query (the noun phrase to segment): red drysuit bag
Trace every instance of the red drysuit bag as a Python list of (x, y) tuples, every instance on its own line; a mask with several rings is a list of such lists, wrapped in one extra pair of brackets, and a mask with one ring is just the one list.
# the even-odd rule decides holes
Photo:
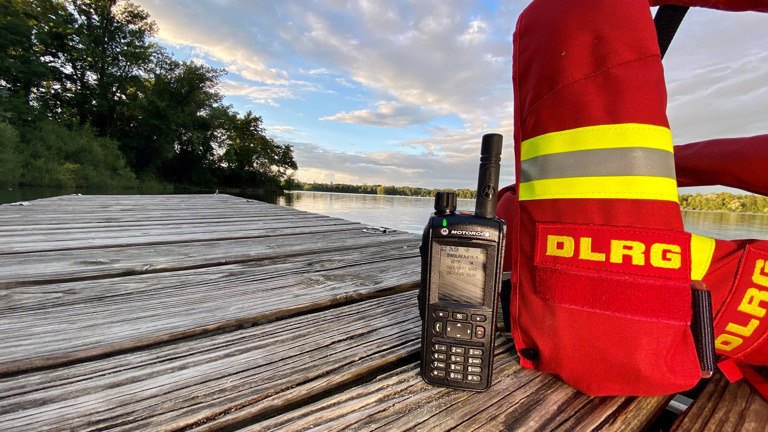
[[(511, 271), (512, 291), (503, 303), (522, 366), (558, 375), (568, 384), (591, 395), (663, 395), (691, 389), (702, 375), (692, 331), (692, 280), (702, 280), (712, 292), (715, 315), (715, 344), (719, 354), (739, 355), (755, 364), (768, 363), (768, 317), (761, 321), (768, 304), (768, 265), (759, 271), (767, 277), (765, 288), (753, 284), (758, 264), (768, 262), (766, 241), (723, 242), (685, 233), (678, 204), (675, 159), (666, 111), (666, 91), (657, 37), (648, 2), (641, 0), (534, 0), (520, 15), (514, 37), (513, 79), (515, 99), (515, 131), (516, 185), (501, 191), (497, 213), (510, 225), (504, 271)], [(750, 9), (748, 1), (720, 1), (717, 7), (727, 9)], [(689, 162), (694, 173), (698, 161), (683, 157), (677, 164)], [(688, 185), (699, 183), (693, 174)]]

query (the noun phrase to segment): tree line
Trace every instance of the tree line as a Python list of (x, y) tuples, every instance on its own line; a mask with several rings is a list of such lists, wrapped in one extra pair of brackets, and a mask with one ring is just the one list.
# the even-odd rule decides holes
[(476, 195), (476, 191), (467, 189), (434, 189), (406, 186), (391, 186), (375, 184), (373, 185), (356, 185), (333, 183), (306, 183), (297, 181), (292, 186), (291, 190), (297, 190), (327, 192), (348, 193), (369, 194), (403, 196), (422, 197), (433, 197), (437, 191), (453, 191), (457, 193), (457, 198), (466, 199), (474, 199)]
[[(694, 194), (683, 194), (678, 196), (681, 209), (686, 210), (699, 210), (756, 213), (768, 213), (768, 197), (748, 194), (740, 195), (722, 192), (724, 193)], [(457, 191), (457, 198), (475, 199), (477, 191), (466, 189), (432, 189), (406, 186), (362, 185), (357, 185), (334, 183), (309, 183), (295, 182), (292, 186), (292, 190), (347, 193), (425, 197), (434, 197), (436, 192), (446, 190)]]
[(688, 194), (680, 195), (679, 200), (681, 208), (687, 210), (697, 210), (720, 211), (734, 212), (757, 213), (768, 213), (768, 197), (757, 195), (745, 195), (728, 193), (724, 193), (694, 194), (696, 195)]
[(204, 187), (246, 187), (273, 191), (282, 189), (290, 171), (298, 168), (290, 145), (282, 145), (267, 137), (262, 118), (249, 111), (243, 116), (225, 103), (217, 88), (226, 71), (190, 61), (177, 61), (152, 39), (159, 30), (146, 11), (131, 2), (119, 0), (0, 0), (0, 186), (135, 186), (144, 182), (170, 183)]

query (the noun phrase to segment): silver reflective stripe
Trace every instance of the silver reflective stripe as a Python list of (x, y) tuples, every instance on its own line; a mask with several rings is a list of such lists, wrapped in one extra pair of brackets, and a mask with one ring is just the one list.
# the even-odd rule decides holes
[(654, 148), (634, 147), (622, 148), (597, 149), (548, 154), (521, 161), (521, 183), (538, 180), (564, 178), (583, 177), (626, 176), (642, 176), (663, 177), (676, 179), (673, 154), (668, 151)]

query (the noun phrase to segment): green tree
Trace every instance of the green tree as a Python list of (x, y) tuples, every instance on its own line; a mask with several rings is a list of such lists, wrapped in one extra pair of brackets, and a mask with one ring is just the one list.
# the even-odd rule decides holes
[(293, 151), (291, 146), (287, 144), (281, 145), (266, 136), (266, 132), (262, 126), (263, 122), (262, 118), (249, 111), (242, 117), (236, 116), (232, 118), (230, 127), (224, 144), (226, 148), (221, 159), (225, 170), (225, 175), (228, 183), (241, 186), (250, 186), (255, 181), (271, 178), (281, 181), (287, 178), (289, 170), (296, 170), (298, 167), (293, 157)]
[[(3, 131), (10, 138), (0, 145), (9, 155), (0, 164), (5, 168), (12, 164), (19, 169), (9, 170), (3, 181), (18, 180), (26, 184), (67, 185), (101, 184), (110, 181), (105, 175), (110, 172), (118, 182), (126, 183), (125, 163), (143, 179), (161, 179), (177, 183), (212, 186), (218, 181), (223, 185), (279, 189), (297, 167), (291, 146), (277, 143), (267, 137), (260, 117), (250, 112), (243, 117), (224, 104), (222, 95), (216, 90), (225, 71), (202, 65), (174, 60), (151, 39), (158, 29), (147, 12), (131, 2), (122, 0), (0, 0), (0, 121), (7, 120), (10, 128)], [(10, 148), (24, 149), (12, 155)], [(121, 154), (113, 152), (118, 144)]]
[(163, 177), (168, 180), (185, 183), (192, 177), (204, 177), (210, 180), (210, 175), (199, 173), (215, 166), (215, 150), (223, 136), (232, 116), (228, 107), (222, 105), (222, 96), (215, 90), (224, 72), (204, 65), (177, 61), (163, 55), (158, 60), (153, 76), (128, 94), (128, 103), (121, 112), (124, 122), (118, 134), (122, 150), (131, 166), (137, 174)]
[(0, 0), (0, 116), (14, 125), (29, 121), (37, 114), (35, 95), (45, 82), (55, 78), (57, 69), (52, 65), (57, 59), (45, 45), (41, 44), (40, 39), (51, 45), (60, 33), (52, 28), (59, 28), (60, 20), (64, 10), (64, 6), (51, 0), (22, 1), (18, 0)]
[(61, 58), (61, 84), (50, 92), (55, 102), (53, 113), (64, 119), (71, 119), (81, 125), (90, 124), (100, 136), (110, 136), (118, 128), (121, 118), (116, 115), (128, 102), (128, 94), (143, 83), (154, 68), (154, 60), (161, 50), (149, 39), (157, 32), (155, 23), (149, 20), (149, 14), (138, 6), (130, 2), (117, 0), (68, 0), (67, 6), (69, 25), (65, 37), (58, 45)]
[(72, 130), (60, 123), (52, 120), (45, 120), (35, 123), (34, 127), (25, 128), (22, 133), (26, 146), (19, 152), (22, 156), (22, 172), (20, 182), (25, 185), (60, 187), (115, 186), (129, 187), (135, 185), (135, 178), (126, 164), (123, 156), (118, 149), (118, 144), (115, 140), (96, 136), (89, 126), (74, 126)]
[(18, 185), (22, 172), (21, 167), (21, 158), (18, 153), (20, 145), (19, 135), (13, 126), (5, 122), (0, 122), (0, 187), (6, 187)]

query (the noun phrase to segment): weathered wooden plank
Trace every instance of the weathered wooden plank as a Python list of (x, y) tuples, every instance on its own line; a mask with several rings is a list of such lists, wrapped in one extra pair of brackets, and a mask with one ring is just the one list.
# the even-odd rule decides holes
[[(687, 431), (704, 432), (736, 431), (755, 432), (768, 430), (768, 404), (744, 379), (731, 384), (722, 373), (717, 373), (689, 408), (683, 412), (674, 424), (671, 430), (677, 432)], [(762, 368), (763, 375), (768, 375), (768, 370)]]
[(212, 197), (199, 202), (203, 205), (190, 205), (187, 199), (164, 200), (160, 202), (140, 202), (139, 197), (128, 196), (117, 199), (87, 203), (79, 202), (82, 197), (67, 197), (71, 202), (57, 203), (55, 198), (36, 201), (28, 206), (0, 206), (0, 228), (7, 230), (31, 225), (50, 224), (61, 225), (91, 223), (113, 223), (122, 221), (173, 220), (182, 219), (192, 214), (197, 219), (225, 218), (232, 217), (261, 217), (266, 215), (289, 214), (311, 214), (300, 210), (232, 197)]
[(365, 225), (340, 219), (326, 218), (296, 218), (291, 215), (286, 215), (281, 217), (266, 221), (251, 222), (246, 224), (201, 224), (193, 227), (180, 225), (133, 229), (129, 228), (111, 228), (107, 230), (93, 230), (61, 231), (50, 233), (16, 235), (0, 237), (0, 254), (23, 253), (42, 251), (58, 251), (91, 248), (119, 247), (137, 245), (155, 245), (167, 243), (200, 242), (216, 240), (221, 241), (227, 240), (264, 238), (295, 233), (301, 234), (314, 229), (318, 232), (322, 229), (330, 231), (359, 230), (365, 229)]
[[(368, 383), (316, 402), (264, 420), (255, 417), (255, 423), (243, 428), (243, 432), (279, 430), (290, 431), (316, 430), (331, 431), (411, 430), (416, 431), (483, 430), (609, 430), (624, 431), (643, 430), (666, 404), (669, 398), (601, 397), (589, 397), (569, 387), (553, 376), (541, 374), (520, 367), (510, 345), (501, 345), (497, 348), (493, 387), (481, 394), (429, 386), (421, 380), (416, 362)], [(218, 425), (215, 421), (200, 428), (207, 431)]]
[(56, 369), (0, 378), (0, 430), (28, 431), (61, 430), (83, 431), (109, 429), (139, 431), (175, 430), (204, 422), (245, 407), (272, 407), (287, 400), (300, 401), (312, 398), (371, 374), (390, 369), (403, 359), (416, 353), (420, 324), (414, 291), (200, 339), (190, 340)]
[(337, 225), (270, 231), (267, 238), (182, 243), (174, 244), (171, 237), (166, 244), (118, 247), (103, 249), (97, 254), (92, 250), (73, 250), (62, 252), (40, 252), (25, 254), (0, 255), (0, 268), (13, 270), (0, 273), (0, 289), (61, 281), (112, 277), (199, 268), (298, 255), (311, 255), (333, 250), (361, 248), (379, 244), (394, 243), (412, 244), (417, 241), (418, 235), (400, 232), (393, 232), (385, 234), (370, 234), (358, 229), (340, 231)]
[(0, 224), (0, 239), (11, 239), (17, 236), (25, 239), (32, 235), (67, 234), (82, 232), (119, 232), (123, 230), (152, 229), (172, 229), (202, 227), (208, 226), (216, 229), (219, 225), (246, 226), (277, 221), (282, 219), (297, 220), (342, 220), (322, 215), (293, 211), (275, 211), (256, 214), (232, 215), (228, 216), (220, 214), (210, 218), (203, 217), (199, 214), (185, 215), (176, 214), (174, 218), (161, 219), (144, 218), (138, 219), (128, 219), (124, 221), (106, 222), (101, 219), (96, 218), (86, 223), (75, 223), (71, 220), (67, 223), (57, 223), (49, 219), (38, 218), (41, 223), (24, 225), (11, 226)]
[(322, 255), (305, 256), (203, 270), (118, 278), (101, 281), (79, 282), (6, 290), (3, 295), (8, 297), (0, 311), (0, 373), (53, 365), (206, 332), (231, 326), (267, 320), (404, 289), (415, 288), (420, 277), (417, 244), (396, 246), (345, 249)]
[(334, 250), (315, 255), (310, 259), (302, 255), (283, 258), (261, 260), (257, 263), (245, 263), (175, 272), (165, 273), (159, 277), (155, 274), (140, 275), (106, 281), (89, 281), (74, 283), (64, 283), (8, 288), (0, 291), (0, 309), (4, 313), (21, 312), (25, 313), (70, 305), (77, 305), (85, 301), (94, 302), (104, 302), (133, 295), (145, 295), (178, 297), (181, 292), (200, 290), (208, 293), (210, 284), (223, 281), (231, 281), (235, 286), (246, 282), (256, 283), (260, 280), (302, 274), (307, 274), (369, 263), (414, 258), (418, 255), (417, 246), (413, 244), (388, 243), (357, 249)]
[(178, 218), (188, 214), (210, 217), (226, 217), (230, 215), (239, 215), (244, 216), (280, 212), (294, 213), (298, 212), (307, 213), (295, 209), (229, 196), (205, 196), (201, 199), (194, 196), (184, 195), (149, 201), (137, 196), (103, 197), (98, 196), (88, 197), (66, 197), (50, 198), (31, 202), (26, 206), (18, 206), (0, 205), (0, 225), (23, 225), (31, 221), (36, 224), (42, 221), (62, 224), (73, 223), (68, 220), (56, 220), (63, 217), (70, 216), (91, 221), (107, 218), (142, 220), (147, 217), (160, 216), (164, 218)]

